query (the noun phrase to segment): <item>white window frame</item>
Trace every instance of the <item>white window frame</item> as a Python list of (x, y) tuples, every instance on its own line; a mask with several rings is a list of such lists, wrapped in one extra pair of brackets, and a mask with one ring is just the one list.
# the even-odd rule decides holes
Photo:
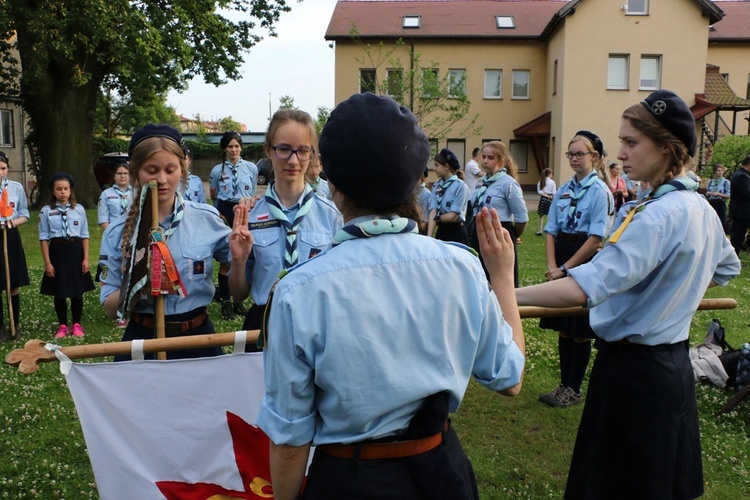
[(421, 16), (417, 15), (405, 15), (402, 19), (402, 28), (407, 29), (416, 29), (420, 28), (421, 24)]
[[(377, 87), (377, 73), (376, 69), (372, 68), (361, 68), (359, 71), (359, 93), (371, 92), (376, 93)], [(363, 83), (366, 79), (365, 78), (365, 73), (372, 74), (373, 78), (372, 81), (373, 89), (367, 89), (363, 88)]]
[[(420, 91), (423, 98), (437, 98), (440, 92), (439, 90), (440, 86), (439, 71), (437, 68), (423, 68), (422, 71), (422, 83)], [(429, 74), (435, 75), (430, 78), (430, 84), (434, 84), (434, 93), (426, 93), (426, 84), (429, 79), (425, 76)]]
[[(660, 90), (661, 72), (661, 55), (642, 55), (640, 63), (639, 82), (639, 90)], [(644, 75), (644, 72), (654, 70), (655, 70), (655, 74), (648, 74)], [(650, 67), (652, 60), (656, 64), (655, 68)], [(648, 63), (644, 64), (645, 61), (649, 61)], [(643, 84), (645, 80), (647, 83)]]
[(529, 140), (510, 140), (509, 148), (510, 154), (518, 168), (518, 173), (528, 173)]
[(496, 15), (496, 25), (498, 29), (515, 29), (516, 27), (515, 21), (513, 16), (507, 15)]
[(649, 9), (649, 0), (626, 0), (625, 11), (627, 15), (648, 15)]
[[(512, 70), (512, 99), (519, 100), (530, 100), (530, 70)], [(517, 77), (524, 75), (526, 76), (526, 82), (524, 82), (526, 87), (526, 91), (525, 95), (516, 95)]]
[[(629, 87), (628, 83), (629, 81), (629, 54), (610, 54), (608, 60), (607, 87), (608, 90), (627, 90)], [(624, 71), (623, 80), (619, 81), (615, 81), (615, 72), (619, 72), (623, 69), (621, 65), (624, 61)]]
[[(502, 99), (502, 86), (503, 69), (485, 69), (484, 84), (484, 99)], [(493, 81), (488, 80), (489, 74), (497, 73), (497, 78)], [(496, 90), (497, 95), (493, 95)], [(492, 86), (489, 84), (493, 84)]]
[(448, 95), (452, 98), (460, 98), (466, 96), (466, 69), (448, 69)]
[[(394, 98), (399, 97), (403, 97), (403, 88), (404, 90), (403, 81), (403, 69), (399, 68), (392, 68), (386, 70), (386, 82), (385, 89), (387, 95)], [(394, 88), (393, 87), (394, 85), (398, 85), (397, 92), (393, 92)]]
[(12, 110), (6, 109), (0, 109), (0, 147), (14, 147), (14, 131), (13, 114)]

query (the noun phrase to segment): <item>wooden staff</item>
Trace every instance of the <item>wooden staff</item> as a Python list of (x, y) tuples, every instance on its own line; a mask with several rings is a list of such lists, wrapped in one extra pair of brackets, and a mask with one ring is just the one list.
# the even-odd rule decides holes
[[(566, 316), (578, 316), (585, 315), (589, 310), (582, 307), (554, 308), (530, 306), (520, 306), (519, 310), (521, 318), (526, 318)], [(737, 303), (735, 299), (731, 298), (717, 298), (715, 299), (702, 299), (697, 310), (709, 310), (732, 309), (737, 308)]]
[(8, 308), (11, 336), (14, 340), (16, 335), (15, 324), (13, 313), (13, 309), (11, 297), (11, 283), (9, 265), (7, 233), (8, 225), (8, 221), (4, 221), (2, 224), (3, 244), (4, 258), (4, 266), (6, 282), (6, 295)]
[[(165, 309), (164, 296), (160, 293), (155, 297), (154, 304), (154, 327), (156, 339), (163, 339), (166, 337), (165, 332)], [(157, 183), (148, 183), (151, 190), (151, 232), (160, 230), (159, 224), (158, 199), (158, 194)], [(166, 351), (157, 351), (157, 359), (162, 360), (167, 360)], [(153, 279), (153, 274), (157, 271), (151, 268), (151, 274), (148, 279)], [(152, 252), (154, 250), (150, 247), (148, 251)], [(155, 264), (152, 258), (152, 266)], [(161, 261), (157, 264), (161, 267)], [(161, 273), (160, 268), (157, 272)]]
[[(46, 343), (37, 339), (33, 339), (26, 342), (23, 348), (12, 350), (5, 358), (6, 363), (19, 368), (19, 373), (28, 374), (38, 371), (38, 363), (56, 361), (57, 359), (54, 351), (58, 349), (71, 359), (79, 359), (131, 354), (132, 341), (70, 346), (61, 347), (57, 346), (52, 350), (45, 347)], [(235, 332), (229, 332), (145, 340), (143, 344), (143, 352), (155, 352), (160, 353), (172, 350), (179, 350), (203, 348), (231, 345), (235, 343)], [(253, 343), (257, 341), (259, 330), (248, 330), (244, 332), (246, 336), (246, 343)]]

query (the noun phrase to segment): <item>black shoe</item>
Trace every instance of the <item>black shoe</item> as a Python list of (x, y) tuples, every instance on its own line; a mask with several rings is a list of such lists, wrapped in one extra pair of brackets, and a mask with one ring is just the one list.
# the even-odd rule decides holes
[(0, 342), (7, 342), (11, 340), (11, 336), (9, 334), (6, 330), (4, 326), (0, 326)]
[(247, 313), (247, 310), (242, 302), (235, 302), (237, 301), (233, 302), (233, 310), (236, 315), (244, 317)]
[(213, 298), (212, 301), (218, 303), (222, 302), (218, 285), (216, 287), (215, 285), (215, 290)]
[(17, 341), (21, 341), (22, 339), (22, 333), (20, 327), (20, 325), (15, 325), (15, 334), (13, 338), (13, 340)]
[(233, 306), (232, 301), (228, 300), (222, 302), (221, 311), (222, 318), (226, 320), (235, 320), (235, 314), (233, 310)]

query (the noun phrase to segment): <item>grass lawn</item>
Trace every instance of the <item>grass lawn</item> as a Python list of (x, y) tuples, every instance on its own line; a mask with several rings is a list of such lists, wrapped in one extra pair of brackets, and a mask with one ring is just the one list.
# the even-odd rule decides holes
[[(528, 319), (524, 321), (527, 342), (527, 369), (522, 394), (515, 398), (501, 397), (471, 382), (462, 405), (452, 419), (477, 474), (482, 498), (499, 499), (514, 497), (539, 498), (561, 498), (582, 406), (562, 410), (549, 408), (537, 402), (537, 396), (558, 385), (557, 339), (555, 333), (538, 329), (538, 320)], [(46, 364), (34, 375), (23, 376), (7, 365), (0, 366), (0, 498), (99, 498), (75, 409), (63, 378), (56, 364)], [(706, 499), (750, 498), (750, 400), (729, 414), (717, 416), (716, 412), (733, 392), (702, 384), (696, 389), (700, 409)], [(32, 284), (21, 291), (21, 320), (24, 338), (52, 339), (57, 326), (51, 298), (38, 293), (43, 267), (36, 227), (37, 215), (33, 213), (30, 222), (21, 228)], [(728, 342), (736, 348), (750, 339), (748, 304), (750, 273), (745, 269), (728, 287), (709, 290), (706, 297), (733, 297), (741, 304), (734, 310), (697, 312), (692, 322), (691, 343), (701, 342), (711, 318), (716, 317), (726, 326)], [(118, 341), (122, 331), (102, 312), (96, 291), (84, 296), (84, 326), (87, 335), (82, 339), (65, 338), (61, 345)], [(531, 212), (531, 219), (519, 250), (521, 284), (526, 285), (543, 281), (545, 267), (543, 237), (535, 236), (536, 214)], [(241, 320), (230, 322), (221, 319), (218, 304), (211, 304), (210, 313), (218, 331), (227, 332), (241, 327)], [(95, 225), (96, 211), (89, 210), (92, 263), (94, 268), (102, 231)], [(13, 343), (0, 344), (2, 358), (14, 347)], [(750, 256), (743, 254), (743, 266), (750, 265)]]

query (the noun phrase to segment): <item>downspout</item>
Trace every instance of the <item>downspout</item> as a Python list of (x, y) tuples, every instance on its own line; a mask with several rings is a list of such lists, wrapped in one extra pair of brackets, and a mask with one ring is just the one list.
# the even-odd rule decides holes
[(414, 67), (414, 42), (412, 37), (410, 40), (410, 70), (409, 72), (411, 81), (409, 86), (410, 90), (409, 103), (409, 109), (414, 110), (414, 86), (415, 82)]

